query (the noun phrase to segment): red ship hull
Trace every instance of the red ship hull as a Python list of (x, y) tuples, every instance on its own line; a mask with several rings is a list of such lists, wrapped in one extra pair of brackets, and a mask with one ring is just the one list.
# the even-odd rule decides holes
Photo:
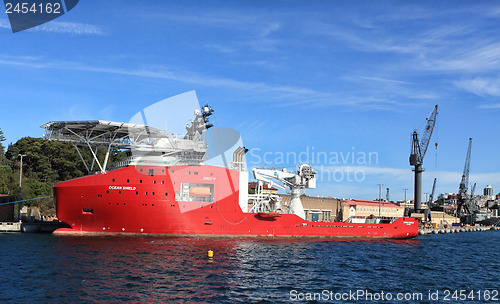
[[(263, 237), (295, 237), (354, 238), (411, 238), (418, 235), (418, 221), (413, 218), (399, 218), (392, 223), (379, 223), (309, 222), (292, 213), (269, 217), (253, 213), (243, 213), (238, 201), (240, 188), (238, 189), (239, 171), (209, 165), (160, 167), (156, 166), (131, 166), (60, 183), (53, 187), (58, 218), (72, 227), (55, 230), (54, 234), (63, 235), (149, 234), (177, 236)], [(183, 187), (190, 188), (191, 192), (185, 191), (191, 197), (182, 197)]]

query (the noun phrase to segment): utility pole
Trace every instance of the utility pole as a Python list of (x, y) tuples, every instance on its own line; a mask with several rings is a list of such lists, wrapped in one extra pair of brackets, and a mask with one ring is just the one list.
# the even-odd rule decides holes
[[(17, 155), (20, 156), (20, 169), (19, 184), (20, 182), (19, 189), (19, 201), (23, 200), (22, 199), (22, 171), (23, 157), (27, 155), (19, 154)], [(21, 217), (20, 213), (21, 209), (21, 202), (19, 202), (18, 205), (18, 220), (21, 221)]]
[(381, 217), (381, 186), (382, 188), (383, 184), (377, 184), (379, 187), (379, 200), (378, 198), (379, 202), (379, 217)]

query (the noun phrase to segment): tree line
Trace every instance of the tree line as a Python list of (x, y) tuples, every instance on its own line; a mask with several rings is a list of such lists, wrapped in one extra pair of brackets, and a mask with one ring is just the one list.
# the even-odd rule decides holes
[[(27, 199), (52, 195), (52, 187), (59, 182), (83, 176), (89, 173), (73, 145), (67, 142), (48, 141), (41, 138), (23, 137), (13, 144), (9, 144), (6, 150), (3, 143), (6, 139), (0, 128), (0, 194), (9, 194), (14, 196), (17, 201), (19, 193), (19, 183), (20, 155), (23, 155), (22, 190), (22, 199)], [(46, 214), (55, 213), (53, 199), (49, 198), (25, 203), (25, 205), (40, 207), (41, 211)], [(111, 150), (109, 162), (116, 162), (126, 157), (126, 152), (115, 150)], [(80, 152), (87, 164), (92, 163), (92, 156), (88, 149), (80, 149)], [(100, 161), (104, 159), (105, 153), (104, 149), (99, 149), (97, 155)]]

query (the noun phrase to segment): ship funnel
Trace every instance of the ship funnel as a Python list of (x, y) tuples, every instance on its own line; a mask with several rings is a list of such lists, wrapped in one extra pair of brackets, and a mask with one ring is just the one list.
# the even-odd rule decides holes
[(249, 150), (244, 147), (238, 147), (233, 154), (233, 168), (238, 170), (243, 171), (244, 169), (244, 162), (243, 158), (244, 156)]

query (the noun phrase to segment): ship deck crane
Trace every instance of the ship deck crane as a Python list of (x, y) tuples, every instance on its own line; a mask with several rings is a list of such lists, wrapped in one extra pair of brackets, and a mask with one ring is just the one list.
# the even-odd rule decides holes
[(438, 105), (436, 105), (427, 120), (424, 132), (420, 141), (417, 130), (414, 130), (412, 134), (412, 146), (411, 153), (409, 159), (410, 165), (414, 167), (415, 176), (414, 187), (414, 206), (415, 212), (421, 212), (421, 190), (422, 184), (423, 160), (425, 156), (434, 128), (436, 121)]
[[(261, 212), (277, 212), (280, 210), (272, 210), (271, 206), (268, 205), (269, 199), (262, 192), (262, 183), (266, 183), (271, 186), (275, 186), (281, 189), (285, 189), (289, 187), (291, 191), (291, 196), (289, 208), (289, 213), (297, 215), (303, 219), (305, 219), (305, 213), (300, 198), (302, 189), (307, 188), (316, 188), (316, 172), (313, 171), (312, 167), (306, 164), (301, 164), (296, 173), (289, 172), (285, 169), (263, 169), (255, 168), (252, 170), (254, 177), (258, 182), (258, 189), (255, 195), (248, 197), (255, 201), (254, 206), (254, 211)], [(279, 205), (274, 209), (279, 209)]]

